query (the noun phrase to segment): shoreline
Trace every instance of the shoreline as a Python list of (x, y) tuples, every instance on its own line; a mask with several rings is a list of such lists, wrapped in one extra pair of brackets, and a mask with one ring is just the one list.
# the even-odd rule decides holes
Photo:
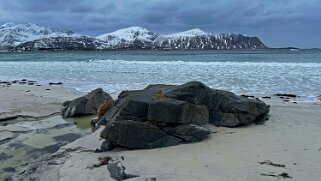
[[(98, 158), (109, 156), (116, 158), (124, 158), (124, 164), (127, 172), (141, 176), (130, 180), (184, 180), (212, 180), (211, 178), (222, 180), (272, 180), (279, 179), (269, 175), (278, 175), (282, 173), (288, 173), (292, 180), (300, 180), (307, 179), (313, 181), (320, 177), (321, 161), (319, 155), (321, 151), (321, 145), (316, 138), (320, 137), (321, 122), (319, 121), (320, 115), (321, 101), (299, 103), (287, 102), (275, 97), (265, 99), (260, 99), (271, 106), (270, 119), (263, 125), (251, 125), (243, 127), (233, 128), (216, 127), (208, 125), (212, 132), (209, 138), (199, 143), (178, 145), (170, 147), (146, 150), (129, 150), (118, 148), (110, 152), (94, 153), (95, 149), (100, 147), (103, 140), (99, 139), (100, 128), (95, 132), (74, 141), (60, 148), (60, 150), (44, 160), (38, 160), (27, 166), (20, 179), (69, 180), (102, 180), (111, 179), (105, 165), (91, 170), (91, 166), (98, 163)], [(74, 92), (61, 86), (32, 86), (16, 84), (9, 87), (0, 87), (1, 101), (11, 108), (21, 109), (21, 113), (27, 113), (35, 117), (59, 110), (63, 101), (70, 100), (82, 96), (83, 92)], [(278, 164), (285, 164), (285, 168), (262, 164), (265, 160)], [(22, 110), (29, 106), (35, 110)], [(0, 130), (0, 134), (10, 134)], [(6, 110), (2, 104), (1, 112)], [(10, 122), (10, 124), (22, 120), (18, 120)], [(52, 105), (47, 108), (43, 105)], [(16, 95), (16, 100), (11, 98)]]
[[(141, 176), (130, 180), (178, 180), (212, 180), (212, 178), (225, 181), (232, 180), (267, 180), (284, 179), (280, 175), (285, 173), (294, 180), (301, 180), (305, 179), (313, 181), (317, 181), (321, 175), (319, 171), (321, 168), (321, 159), (319, 156), (321, 149), (321, 145), (316, 138), (320, 136), (321, 123), (319, 121), (321, 104), (316, 104), (306, 103), (298, 104), (284, 103), (278, 100), (271, 100), (267, 103), (271, 105), (270, 119), (264, 125), (256, 125), (252, 124), (247, 126), (235, 128), (229, 128), (209, 126), (212, 132), (209, 138), (201, 142), (190, 144), (185, 144), (157, 149), (129, 150), (119, 148), (112, 151), (100, 153), (94, 153), (94, 149), (100, 146), (103, 140), (99, 140), (100, 129), (63, 147), (48, 160), (29, 167), (37, 169), (34, 173), (25, 175), (22, 177), (61, 180), (106, 180), (111, 179), (106, 167), (91, 168), (92, 165), (99, 163), (99, 159), (108, 156), (115, 158), (124, 158), (123, 164), (126, 166), (126, 171)], [(279, 164), (281, 167), (275, 166)], [(270, 162), (274, 164), (269, 165)]]

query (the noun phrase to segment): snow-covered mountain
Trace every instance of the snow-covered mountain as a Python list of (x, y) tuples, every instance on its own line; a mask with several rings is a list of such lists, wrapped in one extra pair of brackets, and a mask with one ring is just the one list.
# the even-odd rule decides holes
[(138, 49), (159, 50), (177, 50), (230, 49), (249, 49), (268, 48), (256, 37), (251, 37), (239, 34), (217, 34), (205, 32), (197, 28), (182, 32), (167, 34), (161, 34), (150, 31), (142, 27), (135, 26), (122, 29), (95, 37), (86, 36), (82, 36), (69, 31), (64, 31), (43, 27), (30, 23), (17, 25), (8, 23), (0, 26), (0, 49), (3, 48), (14, 47), (14, 49), (33, 50), (53, 49), (68, 50), (134, 50)]
[(11, 23), (7, 23), (0, 26), (0, 47), (5, 48), (14, 47), (22, 43), (39, 39), (53, 37), (75, 37), (80, 35), (75, 34), (71, 31), (64, 31), (56, 29), (43, 27), (36, 24), (29, 23), (17, 24)]
[(198, 28), (196, 28), (186, 31), (176, 33), (161, 35), (160, 38), (167, 38), (174, 39), (178, 39), (182, 37), (190, 37), (201, 36), (205, 36), (209, 34), (207, 33), (202, 30)]
[(129, 44), (135, 41), (147, 42), (151, 43), (152, 42), (157, 38), (158, 34), (152, 32), (142, 27), (135, 26), (127, 28), (121, 29), (120, 29), (116, 31), (98, 36), (96, 38), (101, 40), (104, 41), (108, 42), (109, 45), (114, 47), (119, 46), (125, 46), (122, 44)]
[(206, 49), (247, 49), (268, 48), (256, 37), (251, 37), (239, 34), (226, 34), (222, 33), (218, 34), (211, 33), (207, 33), (202, 30), (197, 28), (186, 31), (176, 33), (168, 34), (161, 34), (152, 32), (144, 28), (140, 27), (128, 27), (130, 28), (121, 29), (117, 31), (110, 33), (98, 36), (96, 38), (106, 42), (107, 47), (100, 47), (103, 49), (141, 49), (164, 50), (189, 50), (193, 49), (197, 50)]
[(219, 50), (226, 49), (250, 49), (267, 48), (260, 40), (259, 38), (255, 37), (249, 37), (244, 35), (238, 34), (226, 34), (222, 33), (218, 34), (206, 33), (202, 31), (198, 31), (198, 33), (189, 34), (194, 31), (190, 31), (183, 32), (181, 33), (177, 33), (169, 35), (159, 36), (154, 42), (154, 49), (171, 50), (202, 50), (207, 49), (205, 50), (215, 49)]

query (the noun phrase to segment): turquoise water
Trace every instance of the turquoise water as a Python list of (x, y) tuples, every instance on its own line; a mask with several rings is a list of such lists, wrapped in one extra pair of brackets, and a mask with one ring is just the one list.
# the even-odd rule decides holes
[(214, 88), (225, 89), (240, 94), (251, 94), (259, 96), (267, 95), (271, 95), (275, 93), (291, 93), (300, 95), (302, 100), (314, 100), (317, 96), (321, 94), (321, 50), (274, 50), (240, 50), (218, 51), (118, 51), (96, 52), (34, 52), (12, 53), (0, 53), (0, 80), (6, 80), (21, 79), (25, 78), (39, 81), (44, 84), (51, 82), (63, 82), (65, 87), (77, 89), (81, 91), (88, 91), (97, 87), (101, 87), (116, 96), (121, 90), (142, 88), (148, 84), (157, 83), (177, 84), (195, 80), (201, 81)]

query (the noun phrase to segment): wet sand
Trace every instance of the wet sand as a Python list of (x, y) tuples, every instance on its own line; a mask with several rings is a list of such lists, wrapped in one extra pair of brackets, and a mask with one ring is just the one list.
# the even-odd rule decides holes
[(33, 162), (40, 158), (48, 156), (57, 151), (62, 146), (91, 132), (88, 116), (84, 118), (87, 120), (73, 119), (63, 120), (59, 114), (60, 109), (63, 101), (73, 99), (83, 94), (70, 90), (65, 89), (61, 86), (49, 86), (21, 85), (17, 83), (9, 86), (0, 85), (0, 180), (14, 180), (14, 177), (23, 170), (27, 163)]

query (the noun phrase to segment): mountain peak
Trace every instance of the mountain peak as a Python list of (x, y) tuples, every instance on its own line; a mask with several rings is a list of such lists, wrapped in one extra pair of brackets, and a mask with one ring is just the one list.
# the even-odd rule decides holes
[(123, 28), (115, 31), (113, 32), (117, 32), (122, 31), (122, 32), (127, 31), (137, 31), (144, 32), (148, 32), (150, 31), (146, 29), (146, 28), (138, 26), (130, 26), (132, 27)]
[[(131, 36), (133, 34), (139, 34), (150, 33), (150, 31), (145, 28), (138, 26), (132, 26), (130, 27), (124, 28), (116, 30), (116, 31), (105, 34), (104, 35), (104, 36), (108, 35), (117, 36)], [(102, 34), (101, 36), (103, 36)]]
[(18, 24), (12, 23), (6, 23), (0, 26), (0, 40), (1, 44), (0, 47), (12, 47), (24, 42), (31, 41), (38, 39), (52, 37), (63, 37), (76, 36), (80, 36), (70, 31), (64, 31), (56, 29), (51, 28), (47, 28), (33, 23), (22, 23)]
[(193, 35), (206, 35), (207, 33), (202, 30), (198, 28), (193, 28), (195, 29), (191, 29), (183, 32), (182, 33)]
[(201, 36), (208, 35), (208, 33), (207, 33), (202, 30), (198, 28), (193, 28), (195, 29), (191, 29), (186, 31), (180, 32), (164, 35), (163, 37), (168, 38), (173, 38), (184, 37), (188, 37)]
[(101, 35), (96, 37), (96, 38), (110, 42), (112, 45), (116, 45), (122, 43), (120, 42), (126, 41), (131, 42), (137, 40), (148, 41), (152, 41), (155, 37), (155, 33), (151, 32), (145, 28), (138, 26), (133, 26), (129, 27), (117, 30), (113, 32)]

